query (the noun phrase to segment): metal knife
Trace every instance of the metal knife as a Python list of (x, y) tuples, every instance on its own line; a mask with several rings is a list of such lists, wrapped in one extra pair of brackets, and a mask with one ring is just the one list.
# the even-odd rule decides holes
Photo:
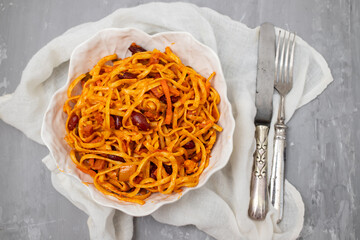
[(275, 59), (275, 30), (273, 25), (269, 23), (263, 23), (260, 28), (259, 38), (257, 71), (256, 88), (256, 96), (255, 103), (257, 110), (255, 121), (256, 128), (255, 133), (256, 145), (256, 149), (253, 156), (253, 169), (251, 177), (250, 196), (250, 200), (248, 214), (253, 220), (263, 220), (266, 216), (268, 208), (267, 203), (267, 168), (268, 136), (269, 128), (272, 116), (272, 101), (274, 89)]

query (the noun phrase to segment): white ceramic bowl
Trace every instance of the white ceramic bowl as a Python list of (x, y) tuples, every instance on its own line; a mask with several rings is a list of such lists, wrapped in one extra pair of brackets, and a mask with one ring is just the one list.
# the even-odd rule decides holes
[(67, 97), (66, 92), (71, 81), (80, 74), (88, 72), (103, 57), (115, 53), (122, 59), (132, 54), (127, 50), (131, 43), (134, 42), (148, 50), (158, 49), (163, 52), (166, 46), (170, 46), (174, 53), (178, 55), (184, 64), (192, 67), (203, 76), (207, 77), (215, 70), (216, 76), (211, 82), (220, 95), (221, 99), (219, 106), (221, 116), (218, 124), (223, 127), (223, 131), (219, 133), (216, 143), (213, 148), (208, 166), (201, 175), (197, 186), (193, 188), (184, 188), (183, 193), (173, 193), (169, 195), (164, 195), (159, 193), (153, 194), (147, 199), (145, 205), (140, 205), (126, 202), (122, 202), (110, 196), (105, 195), (100, 192), (91, 184), (82, 185), (89, 190), (90, 194), (94, 201), (101, 205), (118, 209), (130, 215), (137, 216), (144, 216), (150, 214), (163, 205), (177, 201), (185, 194), (189, 191), (199, 188), (204, 185), (211, 175), (225, 166), (228, 161), (233, 148), (233, 135), (235, 124), (230, 104), (227, 97), (227, 89), (226, 84), (218, 57), (210, 48), (197, 41), (193, 36), (188, 33), (182, 32), (166, 32), (153, 35), (149, 35), (139, 30), (127, 28), (125, 29), (108, 29), (101, 31), (88, 40), (76, 47), (71, 56), (69, 70), (68, 79), (65, 85), (54, 94), (49, 105), (44, 117), (42, 132), (42, 138), (56, 162), (58, 168), (82, 182), (92, 182), (92, 178), (86, 174), (77, 169), (69, 157), (70, 148), (67, 144), (64, 139), (66, 133), (65, 129), (66, 115), (63, 111), (63, 105)]

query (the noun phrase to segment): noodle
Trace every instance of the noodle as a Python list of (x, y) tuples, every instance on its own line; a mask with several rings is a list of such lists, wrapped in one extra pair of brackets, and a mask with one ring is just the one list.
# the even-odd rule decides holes
[[(110, 55), (101, 59), (90, 72), (78, 76), (70, 85), (67, 92), (68, 98), (64, 105), (64, 112), (68, 115), (66, 123), (66, 135), (65, 139), (71, 148), (70, 157), (78, 169), (90, 175), (93, 179), (94, 185), (100, 192), (114, 197), (122, 201), (144, 204), (146, 198), (156, 191), (165, 194), (182, 191), (182, 187), (193, 187), (197, 185), (201, 174), (208, 165), (211, 150), (216, 140), (216, 134), (223, 129), (217, 124), (220, 114), (217, 106), (220, 101), (220, 96), (210, 83), (215, 73), (206, 79), (189, 66), (184, 66), (179, 58), (167, 46), (164, 53), (157, 50), (147, 51), (134, 43), (128, 48), (134, 55), (124, 59), (118, 59), (116, 54)], [(82, 85), (81, 93), (77, 95), (77, 88)]]

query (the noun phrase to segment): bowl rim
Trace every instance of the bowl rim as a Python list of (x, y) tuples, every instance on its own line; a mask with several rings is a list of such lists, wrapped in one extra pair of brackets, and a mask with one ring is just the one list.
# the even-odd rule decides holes
[[(230, 124), (228, 125), (230, 138), (228, 138), (229, 148), (224, 154), (225, 161), (220, 162), (218, 165), (213, 167), (204, 177), (203, 182), (194, 187), (189, 188), (185, 188), (177, 198), (169, 199), (171, 200), (160, 201), (154, 205), (154, 207), (148, 210), (144, 209), (141, 211), (134, 212), (127, 209), (126, 205), (116, 204), (115, 206), (110, 204), (99, 201), (94, 195), (93, 191), (85, 184), (83, 184), (86, 188), (93, 201), (102, 206), (113, 208), (117, 209), (129, 215), (138, 217), (143, 216), (150, 215), (161, 207), (165, 205), (173, 203), (177, 201), (190, 191), (203, 187), (208, 181), (212, 175), (226, 166), (229, 161), (233, 148), (233, 137), (235, 129), (235, 120), (232, 111), (232, 107), (228, 98), (226, 81), (223, 72), (220, 60), (217, 54), (211, 48), (197, 40), (193, 35), (188, 32), (182, 31), (171, 31), (161, 32), (153, 34), (149, 34), (137, 28), (130, 27), (128, 28), (106, 28), (99, 31), (75, 47), (72, 52), (69, 59), (69, 67), (71, 66), (71, 60), (78, 50), (85, 45), (93, 41), (103, 34), (109, 31), (115, 31), (127, 33), (128, 32), (134, 31), (144, 35), (150, 39), (161, 36), (170, 34), (172, 35), (185, 36), (190, 37), (193, 42), (201, 46), (209, 52), (214, 60), (216, 65), (218, 65), (219, 69), (215, 74), (224, 80), (224, 86), (225, 96), (222, 96), (221, 101), (224, 101), (229, 110), (229, 120)], [(68, 74), (67, 79), (64, 85), (54, 92), (47, 107), (42, 120), (41, 137), (44, 143), (47, 147), (58, 169), (60, 168), (54, 156), (51, 142), (47, 141), (50, 136), (47, 135), (47, 127), (46, 120), (48, 117), (52, 108), (55, 104), (56, 96), (66, 91), (68, 86), (71, 81), (69, 68), (68, 69)], [(83, 182), (78, 176), (65, 170), (62, 170), (63, 173), (74, 178), (81, 183)]]

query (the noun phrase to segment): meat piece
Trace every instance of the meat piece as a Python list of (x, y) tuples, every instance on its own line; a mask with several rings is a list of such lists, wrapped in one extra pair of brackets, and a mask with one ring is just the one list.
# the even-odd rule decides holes
[(195, 162), (191, 160), (187, 160), (184, 162), (184, 166), (186, 170), (187, 175), (188, 174), (191, 174), (195, 172), (197, 170), (198, 166), (199, 165)]
[(137, 75), (129, 72), (126, 72), (118, 74), (118, 78), (121, 79), (136, 79), (137, 77)]
[(92, 158), (88, 159), (83, 162), (90, 167), (92, 167), (94, 164), (95, 160)]
[(144, 112), (144, 114), (149, 120), (154, 121), (156, 119), (157, 115), (155, 111), (148, 111)]
[(90, 175), (91, 177), (95, 177), (97, 173), (95, 171), (91, 170), (79, 165), (76, 166), (76, 167), (83, 172)]
[(157, 72), (155, 73), (149, 73), (148, 77), (155, 78), (156, 79), (161, 77), (161, 75)]
[(97, 121), (99, 125), (102, 125), (104, 119), (103, 118), (103, 114), (99, 112), (97, 112), (94, 117), (95, 119), (95, 121)]
[(199, 162), (202, 158), (202, 153), (200, 150), (200, 152), (191, 157), (191, 161), (192, 160), (196, 162)]
[(165, 95), (162, 95), (159, 99), (160, 101), (166, 104), (167, 104), (166, 98)]
[(138, 184), (144, 179), (140, 176), (136, 176), (133, 180), (134, 183)]
[(159, 58), (160, 54), (158, 53), (154, 53), (150, 58), (148, 65), (154, 64), (158, 64), (159, 62)]
[[(178, 72), (179, 72), (177, 67), (175, 65), (171, 65), (170, 68), (170, 69), (175, 75), (176, 76), (178, 76)], [(176, 77), (175, 78), (174, 80), (176, 81), (180, 80)]]
[(110, 128), (115, 128), (115, 121), (113, 117), (111, 115), (110, 117)]
[(137, 166), (135, 165), (130, 165), (126, 166), (121, 166), (119, 169), (119, 173), (118, 175), (119, 181), (128, 181), (131, 175), (134, 174), (137, 168)]
[[(180, 97), (178, 96), (171, 96), (170, 99), (171, 97), (171, 102), (174, 103), (178, 101)], [(165, 95), (162, 95), (159, 99), (160, 101), (166, 104), (167, 104), (167, 103)]]
[(97, 137), (91, 140), (90, 143), (97, 143), (102, 141), (102, 137), (98, 136)]
[(96, 159), (94, 165), (93, 164), (92, 169), (96, 170), (100, 170), (104, 168), (106, 164), (106, 161), (101, 159)]
[(132, 43), (129, 48), (129, 49), (132, 53), (133, 56), (135, 53), (142, 52), (146, 52), (146, 50), (140, 46), (134, 43)]
[(160, 99), (161, 99), (162, 96), (164, 96), (164, 94), (161, 87), (159, 86), (156, 87), (149, 90), (156, 96), (154, 97), (156, 97)]
[(83, 137), (87, 138), (88, 137), (92, 135), (93, 133), (93, 126), (91, 125), (87, 125), (83, 127)]
[(117, 173), (114, 169), (114, 171), (112, 171), (108, 173), (107, 174), (108, 177), (113, 179), (117, 179)]

